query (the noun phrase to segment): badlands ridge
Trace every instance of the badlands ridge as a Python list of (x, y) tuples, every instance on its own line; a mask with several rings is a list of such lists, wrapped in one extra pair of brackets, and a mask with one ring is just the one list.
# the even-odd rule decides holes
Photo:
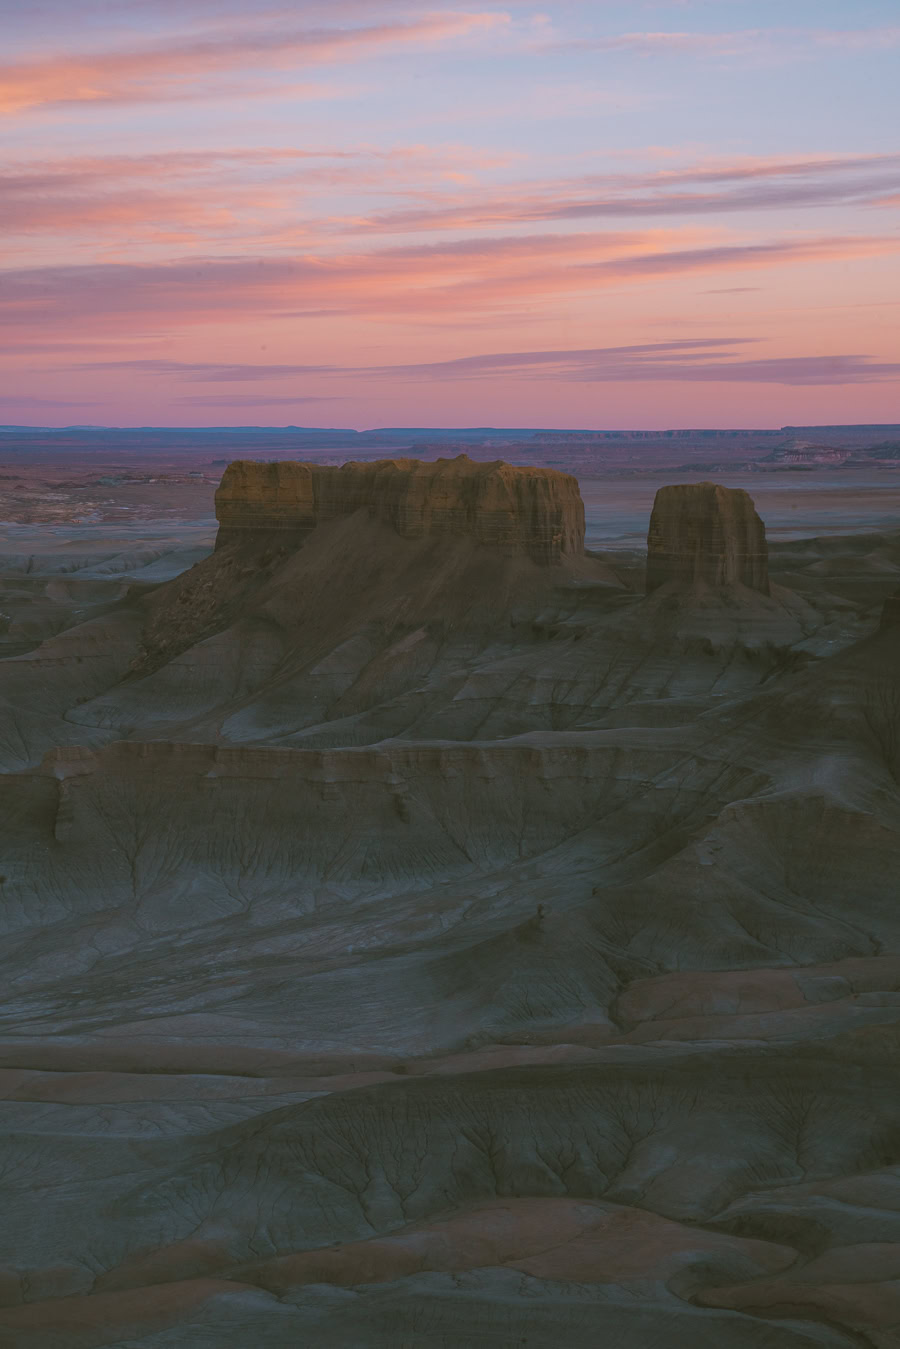
[(770, 544), (748, 494), (703, 483), (662, 489), (650, 520), (648, 551), (584, 552), (584, 511), (574, 477), (459, 459), (342, 466), (232, 464), (216, 496), (220, 538), (209, 556), (125, 556), (114, 549), (2, 559), (12, 654), (0, 661), (2, 898), (0, 1348), (5, 1349), (280, 1349), (289, 1346), (587, 1349), (896, 1349), (900, 1344), (900, 622), (900, 531)]

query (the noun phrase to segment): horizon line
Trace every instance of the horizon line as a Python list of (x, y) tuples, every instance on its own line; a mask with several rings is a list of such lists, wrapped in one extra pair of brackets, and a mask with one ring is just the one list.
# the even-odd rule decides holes
[(504, 434), (617, 435), (638, 433), (663, 435), (672, 433), (693, 434), (720, 432), (755, 434), (773, 434), (795, 430), (868, 430), (897, 429), (899, 421), (886, 423), (797, 423), (778, 426), (759, 426), (705, 425), (650, 427), (637, 425), (614, 427), (508, 426), (458, 426), (438, 425), (384, 426), (357, 428), (337, 426), (313, 427), (294, 424), (250, 423), (209, 424), (192, 426), (178, 423), (164, 424), (66, 424), (55, 426), (43, 424), (0, 424), (0, 434), (39, 432), (45, 433), (135, 431), (210, 433), (258, 431), (297, 432), (310, 435), (333, 434), (360, 436), (383, 434), (439, 433), (444, 434)]

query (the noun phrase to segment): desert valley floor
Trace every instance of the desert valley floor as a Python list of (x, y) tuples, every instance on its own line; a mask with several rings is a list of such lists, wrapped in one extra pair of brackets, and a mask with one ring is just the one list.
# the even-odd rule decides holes
[(436, 534), (354, 500), (295, 535), (230, 503), (231, 534), (215, 552), (212, 512), (118, 522), (3, 525), (0, 564), (0, 1346), (4, 1349), (411, 1349), (558, 1349), (899, 1349), (900, 1331), (900, 501), (860, 482), (852, 531), (834, 529), (835, 496), (804, 477), (756, 498), (769, 535), (766, 584), (692, 574), (686, 557), (647, 594), (646, 536), (653, 491), (587, 482), (588, 542), (550, 559), (466, 530)]

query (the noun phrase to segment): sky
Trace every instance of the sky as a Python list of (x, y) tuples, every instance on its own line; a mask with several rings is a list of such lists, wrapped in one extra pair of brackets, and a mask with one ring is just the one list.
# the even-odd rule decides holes
[(470, 0), (307, 0), (273, 7), (256, 0), (0, 0), (0, 424), (627, 427), (765, 426), (900, 421), (900, 12), (896, 0)]

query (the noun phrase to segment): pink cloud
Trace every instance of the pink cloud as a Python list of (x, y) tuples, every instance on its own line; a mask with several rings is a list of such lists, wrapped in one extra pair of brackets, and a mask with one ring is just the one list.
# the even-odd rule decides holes
[(375, 147), (304, 149), (273, 147), (219, 149), (128, 156), (120, 155), (12, 162), (0, 169), (0, 229), (10, 233), (38, 231), (67, 235), (88, 229), (107, 246), (125, 235), (131, 245), (138, 236), (154, 237), (163, 223), (170, 222), (184, 240), (201, 231), (205, 242), (220, 235), (262, 238), (281, 226), (284, 216), (293, 214), (294, 239), (305, 227), (295, 219), (300, 205), (318, 195), (325, 199), (329, 193), (393, 192), (408, 194), (452, 181), (471, 181), (474, 173), (499, 165), (499, 157), (462, 146), (435, 147), (411, 145), (380, 149)]
[(276, 26), (263, 30), (238, 32), (229, 37), (193, 36), (138, 47), (45, 57), (0, 65), (0, 111), (8, 114), (47, 104), (134, 102), (209, 97), (217, 91), (216, 79), (225, 73), (243, 72), (241, 95), (271, 92), (273, 71), (290, 72), (299, 67), (350, 60), (382, 50), (443, 42), (496, 28), (506, 22), (506, 16), (495, 12), (463, 13), (431, 14), (408, 22), (381, 23), (357, 28), (288, 29)]
[[(514, 186), (487, 196), (463, 198), (446, 194), (431, 204), (377, 213), (350, 226), (388, 232), (481, 228), (489, 225), (594, 218), (692, 216), (837, 204), (878, 204), (890, 199), (900, 186), (900, 153), (875, 155), (825, 156), (794, 160), (745, 159), (646, 174), (612, 175)], [(688, 186), (704, 190), (683, 191)]]
[(23, 336), (79, 321), (83, 330), (138, 332), (149, 321), (165, 327), (298, 314), (425, 317), (457, 313), (480, 317), (494, 309), (522, 309), (609, 286), (694, 274), (737, 273), (748, 269), (897, 254), (900, 242), (896, 236), (844, 236), (778, 240), (767, 243), (670, 246), (684, 239), (677, 234), (652, 233), (628, 236), (580, 235), (485, 241), (481, 250), (461, 249), (453, 243), (424, 250), (419, 247), (341, 256), (322, 255), (191, 259), (151, 264), (124, 263), (21, 269), (0, 274), (0, 321), (15, 326)]
[[(413, 146), (295, 149), (281, 147), (227, 148), (142, 155), (82, 156), (69, 159), (10, 162), (0, 173), (0, 231), (17, 237), (24, 256), (35, 255), (37, 236), (77, 240), (99, 261), (132, 256), (139, 242), (157, 253), (164, 249), (247, 252), (333, 249), (336, 236), (421, 233), (425, 238), (443, 230), (485, 230), (499, 226), (601, 219), (623, 223), (683, 216), (704, 219), (717, 214), (827, 203), (880, 205), (896, 199), (900, 180), (900, 154), (710, 161), (648, 173), (603, 175), (511, 186), (501, 194), (479, 195), (469, 184), (500, 166), (503, 157), (465, 146)], [(454, 267), (469, 257), (495, 255), (511, 263), (517, 248), (521, 257), (608, 252), (616, 246), (652, 242), (648, 232), (620, 231), (605, 234), (542, 236), (461, 238), (449, 243), (418, 242), (402, 253), (409, 258), (439, 257)], [(340, 219), (334, 202), (388, 195), (415, 205)], [(351, 261), (354, 253), (342, 245), (342, 256)]]

